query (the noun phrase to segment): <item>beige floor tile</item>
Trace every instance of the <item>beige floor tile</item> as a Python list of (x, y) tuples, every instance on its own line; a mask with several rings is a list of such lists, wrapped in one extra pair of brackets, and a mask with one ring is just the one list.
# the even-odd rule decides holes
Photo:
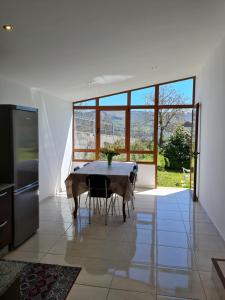
[(218, 294), (217, 293), (216, 289), (217, 289), (211, 277), (211, 272), (199, 272), (200, 274), (200, 278), (201, 278), (204, 290), (207, 297), (207, 300), (220, 300), (220, 298)]
[(190, 297), (189, 299), (185, 298), (181, 298), (179, 297), (180, 298), (175, 297), (177, 298), (167, 296), (163, 296), (157, 295), (157, 300), (190, 300)]
[(44, 234), (51, 235), (49, 234), (56, 235), (62, 235), (71, 225), (71, 223), (64, 223), (52, 221), (40, 221), (38, 232), (38, 233), (44, 235)]
[(195, 256), (196, 260), (196, 263), (198, 270), (202, 271), (206, 271), (211, 272), (212, 267), (212, 263), (211, 258), (220, 258), (225, 259), (225, 252), (213, 251), (194, 251)]
[(197, 213), (190, 211), (192, 212), (182, 212), (182, 218), (185, 222), (189, 222), (191, 223), (195, 222), (200, 223), (208, 223), (212, 224), (210, 219), (207, 215), (206, 213)]
[(156, 250), (157, 252), (157, 265), (161, 267), (175, 268), (180, 269), (197, 269), (197, 267), (195, 263), (194, 254), (191, 250), (192, 249), (179, 248), (162, 246), (158, 246)]
[(157, 244), (160, 245), (176, 247), (189, 248), (188, 238), (186, 233), (182, 233), (165, 231), (158, 231), (157, 234)]
[(157, 220), (166, 220), (181, 221), (183, 220), (182, 217), (181, 213), (179, 211), (175, 211), (174, 213), (174, 211), (158, 210), (156, 214)]
[(166, 203), (158, 202), (157, 203), (157, 212), (161, 210), (166, 211), (164, 210), (168, 211), (172, 211), (177, 212), (175, 211), (179, 212), (179, 206), (175, 203), (170, 203), (164, 202)]
[(46, 253), (31, 252), (15, 250), (4, 256), (4, 259), (13, 260), (23, 261), (30, 262), (40, 262), (40, 261), (45, 254)]
[(204, 300), (206, 299), (199, 275), (197, 271), (189, 271), (174, 269), (175, 270), (159, 268), (157, 271), (157, 293), (161, 295), (176, 297)]
[(81, 284), (100, 287), (104, 287), (109, 288), (111, 284), (114, 272), (115, 266), (113, 261), (109, 261), (100, 259), (83, 259), (82, 265), (82, 269), (77, 279), (76, 283)]
[(154, 294), (156, 293), (156, 269), (153, 268), (149, 266), (143, 265), (132, 264), (130, 265), (121, 267), (116, 270), (111, 284), (111, 288), (116, 289), (127, 290), (143, 292), (146, 292)]
[(136, 244), (137, 243), (151, 244), (155, 244), (156, 242), (155, 230), (151, 231), (152, 230), (147, 230), (139, 228), (124, 228), (117, 227), (117, 228), (112, 230), (108, 236), (107, 239), (107, 241), (120, 241), (132, 243)]
[(55, 222), (62, 223), (70, 223), (70, 225), (73, 221), (73, 217), (72, 215), (67, 213), (68, 214), (62, 214), (61, 211), (57, 212), (54, 212), (48, 213), (48, 211), (45, 211), (41, 212), (40, 210), (39, 219), (40, 222), (45, 221)]
[[(60, 236), (60, 237), (56, 243), (48, 250), (49, 253), (54, 254), (64, 254), (68, 256), (75, 256), (84, 257), (89, 250), (88, 248), (88, 244), (91, 244), (91, 240), (85, 241), (87, 240), (84, 241), (82, 237), (74, 237)], [(93, 240), (96, 241), (98, 240)]]
[[(77, 238), (71, 237), (61, 236), (57, 242), (48, 252), (54, 254), (65, 254), (69, 256), (77, 256), (85, 258), (94, 258), (114, 260), (131, 260), (133, 257), (137, 247), (135, 244), (122, 242), (117, 241), (116, 244), (114, 241), (108, 242), (104, 240), (98, 239), (84, 239), (79, 237)], [(148, 249), (150, 247), (148, 244)]]
[(102, 300), (106, 300), (107, 298), (108, 293), (108, 289), (104, 288), (94, 287), (83, 285), (81, 285), (75, 284), (72, 288), (66, 300), (91, 300), (95, 299)]
[[(108, 226), (104, 226), (104, 217), (97, 214), (92, 216), (92, 224), (90, 225), (88, 219), (88, 210), (85, 204), (86, 195), (82, 195), (81, 204), (77, 219), (74, 221), (72, 214), (74, 207), (73, 201), (67, 199), (65, 195), (60, 195), (46, 199), (40, 203), (40, 228), (38, 232), (20, 247), (6, 256), (6, 258), (20, 260), (66, 265), (83, 267), (67, 299), (107, 299), (111, 300), (156, 299), (156, 289), (158, 300), (205, 299), (204, 290), (208, 297), (207, 300), (218, 300), (214, 298), (213, 284), (210, 279), (211, 263), (211, 257), (225, 258), (224, 245), (216, 229), (210, 221), (206, 213), (199, 203), (192, 203), (188, 189), (166, 188), (153, 190), (139, 189), (135, 195), (135, 210), (130, 209), (130, 216), (124, 224), (121, 209), (117, 209), (116, 215), (108, 217)], [(159, 267), (156, 275), (156, 263)], [(197, 270), (200, 270), (201, 280), (199, 274)], [(192, 253), (191, 246), (195, 249)]]
[(191, 246), (194, 250), (201, 251), (214, 251), (225, 252), (225, 244), (221, 237), (220, 236), (214, 235), (206, 235), (200, 234), (198, 235), (190, 235), (189, 237)]
[(45, 210), (49, 210), (54, 211), (61, 210), (68, 205), (64, 202), (59, 202), (54, 200), (54, 197), (50, 198), (49, 198), (40, 202), (40, 211), (44, 209)]
[(86, 226), (83, 226), (83, 228), (78, 227), (76, 224), (72, 224), (67, 230), (64, 234), (68, 236), (75, 236), (79, 235), (85, 239), (91, 238), (98, 239), (106, 239), (109, 235), (110, 237), (111, 229), (111, 228), (103, 224), (101, 225), (97, 225), (93, 224), (90, 226), (87, 222)]
[(55, 264), (68, 266), (81, 267), (82, 265), (82, 259), (79, 257), (72, 256), (68, 256), (60, 254), (46, 254), (42, 257), (41, 262), (42, 263), (51, 264)]
[(186, 230), (189, 235), (196, 235), (200, 234), (213, 235), (218, 235), (218, 231), (216, 229), (212, 224), (208, 223), (203, 223), (191, 222), (193, 223), (188, 222), (184, 222)]
[(46, 235), (42, 235), (37, 233), (34, 235), (24, 243), (17, 249), (20, 251), (41, 252), (47, 252), (56, 242), (59, 237), (60, 236)]
[(129, 248), (129, 246), (128, 245), (127, 251), (127, 255), (125, 254), (124, 260), (129, 262), (129, 261), (136, 264), (144, 264), (154, 266), (156, 265), (156, 249), (155, 245), (140, 244), (136, 244)]
[(182, 232), (184, 233), (186, 232), (185, 227), (183, 221), (164, 220), (157, 220), (157, 230), (168, 231), (178, 232)]
[(147, 300), (145, 299), (152, 300), (156, 300), (156, 296), (155, 295), (147, 294), (148, 293), (135, 292), (119, 290), (116, 290), (110, 289), (109, 294), (107, 300)]
[(140, 210), (136, 211), (135, 209), (133, 216), (135, 220), (135, 221), (140, 222), (145, 222), (152, 223), (155, 217), (155, 213), (151, 213), (147, 212), (144, 210)]

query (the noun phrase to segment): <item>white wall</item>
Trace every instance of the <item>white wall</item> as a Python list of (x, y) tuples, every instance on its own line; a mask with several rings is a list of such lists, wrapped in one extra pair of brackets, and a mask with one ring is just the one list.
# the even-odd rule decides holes
[(210, 57), (205, 65), (197, 76), (196, 95), (196, 99), (201, 102), (201, 127), (200, 150), (200, 167), (199, 190), (199, 199), (224, 239), (225, 239), (225, 39)]
[(0, 104), (15, 104), (29, 106), (38, 108), (39, 112), (39, 173), (40, 195), (40, 200), (54, 194), (64, 188), (64, 181), (71, 168), (72, 133), (72, 104), (68, 102), (46, 93), (36, 88), (28, 88), (9, 80), (0, 77)]

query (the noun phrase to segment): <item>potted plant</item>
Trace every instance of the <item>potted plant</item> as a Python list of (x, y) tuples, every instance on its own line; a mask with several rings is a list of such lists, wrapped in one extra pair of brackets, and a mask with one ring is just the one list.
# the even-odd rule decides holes
[(119, 153), (116, 149), (109, 147), (105, 148), (104, 147), (101, 151), (101, 153), (105, 155), (107, 157), (108, 165), (109, 167), (112, 163), (112, 161), (113, 157), (119, 155)]

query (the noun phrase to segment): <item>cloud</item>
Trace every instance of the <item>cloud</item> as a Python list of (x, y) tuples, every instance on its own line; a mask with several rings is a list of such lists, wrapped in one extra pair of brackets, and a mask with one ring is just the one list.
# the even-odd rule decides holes
[(113, 83), (118, 82), (125, 81), (131, 79), (135, 77), (134, 75), (124, 75), (120, 74), (118, 75), (105, 75), (97, 76), (92, 79), (89, 84), (92, 86), (95, 85), (101, 85)]

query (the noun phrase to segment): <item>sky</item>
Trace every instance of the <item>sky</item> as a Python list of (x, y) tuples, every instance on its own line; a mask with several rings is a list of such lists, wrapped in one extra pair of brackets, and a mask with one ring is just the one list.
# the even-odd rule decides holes
[[(184, 104), (192, 104), (193, 83), (193, 79), (186, 79), (188, 80), (179, 81), (159, 86), (161, 87), (159, 88), (167, 87), (177, 91), (175, 93), (183, 95), (185, 100)], [(146, 104), (146, 99), (150, 99), (147, 104), (154, 105), (154, 100), (153, 102), (155, 88), (153, 87), (131, 91), (131, 105), (142, 105)], [(127, 105), (127, 93), (120, 93), (122, 94), (111, 95), (113, 96), (108, 96), (100, 98), (100, 103), (98, 103), (102, 106), (108, 106)], [(83, 102), (82, 106), (95, 106), (95, 100), (88, 100), (90, 101)]]

